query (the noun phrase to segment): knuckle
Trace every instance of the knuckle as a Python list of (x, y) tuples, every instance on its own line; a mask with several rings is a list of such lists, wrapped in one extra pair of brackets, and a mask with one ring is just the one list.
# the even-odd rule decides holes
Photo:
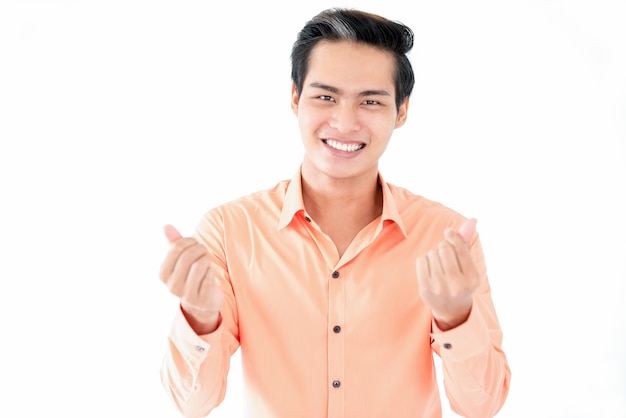
[(183, 293), (183, 285), (177, 280), (169, 280), (165, 282), (165, 283), (169, 291), (173, 294), (180, 297)]
[(179, 257), (181, 263), (187, 266), (191, 265), (198, 261), (198, 257), (202, 254), (203, 248), (200, 244), (196, 244), (186, 249)]
[(190, 275), (201, 275), (203, 276), (209, 268), (210, 264), (208, 257), (204, 256), (202, 256), (202, 257), (194, 261), (190, 268)]
[(185, 237), (187, 238), (182, 238), (178, 240), (171, 244), (171, 247), (172, 251), (178, 252), (182, 252), (183, 251), (187, 248), (199, 243), (197, 241), (195, 238)]

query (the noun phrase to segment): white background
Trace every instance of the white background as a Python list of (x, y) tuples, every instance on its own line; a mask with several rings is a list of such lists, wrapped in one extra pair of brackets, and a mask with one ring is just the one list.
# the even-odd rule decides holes
[[(414, 29), (417, 41), (411, 55), (417, 78), (408, 124), (397, 132), (380, 164), (385, 179), (478, 218), (495, 301), (504, 333), (504, 344), (513, 372), (511, 394), (499, 417), (626, 417), (626, 310), (624, 306), (626, 270), (626, 84), (626, 4), (622, 1), (414, 1), (399, 0), (338, 2), (230, 1), (0, 1), (0, 336), (0, 417), (177, 417), (160, 384), (158, 371), (177, 302), (157, 279), (158, 268), (167, 248), (161, 225), (171, 222), (189, 235), (202, 214), (212, 206), (293, 176), (302, 154), (295, 118), (289, 108), (291, 43), (306, 20), (328, 6), (354, 6), (402, 21)], [(235, 356), (228, 397), (212, 416), (234, 417), (241, 411), (240, 370)]]

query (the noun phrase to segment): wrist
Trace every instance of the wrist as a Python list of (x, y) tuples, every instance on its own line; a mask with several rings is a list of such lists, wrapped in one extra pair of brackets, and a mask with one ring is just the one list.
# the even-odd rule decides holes
[(433, 317), (438, 328), (442, 331), (447, 331), (451, 329), (455, 328), (461, 325), (467, 321), (471, 312), (471, 306), (470, 308), (460, 313), (455, 314), (451, 315), (443, 315), (433, 312)]
[(219, 325), (220, 319), (220, 315), (219, 311), (207, 314), (207, 313), (200, 314), (192, 312), (194, 311), (187, 309), (181, 305), (181, 310), (183, 314), (189, 325), (197, 335), (202, 335), (209, 334), (215, 331)]

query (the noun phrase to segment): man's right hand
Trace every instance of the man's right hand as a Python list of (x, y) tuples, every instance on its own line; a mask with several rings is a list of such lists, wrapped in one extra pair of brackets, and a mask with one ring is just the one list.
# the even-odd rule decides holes
[(160, 278), (174, 295), (180, 299), (182, 311), (193, 330), (199, 335), (211, 333), (218, 327), (219, 313), (223, 303), (223, 294), (211, 268), (211, 263), (205, 247), (192, 237), (183, 237), (172, 225), (165, 225), (164, 232), (170, 244), (170, 248), (162, 264), (160, 271)]

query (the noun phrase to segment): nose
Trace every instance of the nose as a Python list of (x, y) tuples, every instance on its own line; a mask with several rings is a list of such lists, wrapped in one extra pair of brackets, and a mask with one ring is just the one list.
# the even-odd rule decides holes
[(351, 105), (344, 102), (334, 107), (334, 111), (330, 119), (330, 126), (341, 133), (347, 133), (359, 130), (360, 128), (360, 118), (358, 110)]

